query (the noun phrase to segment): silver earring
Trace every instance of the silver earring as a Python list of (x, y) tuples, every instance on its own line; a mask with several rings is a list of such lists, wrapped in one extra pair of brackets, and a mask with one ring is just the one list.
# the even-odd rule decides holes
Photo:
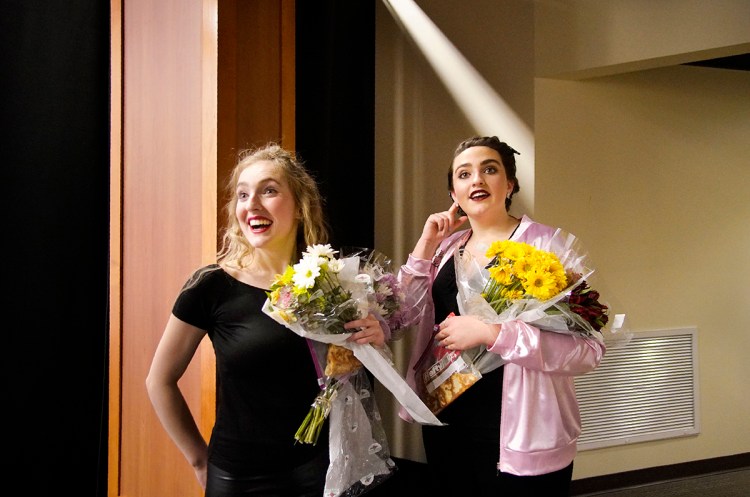
[(506, 198), (507, 199), (509, 200), (511, 197), (511, 193), (509, 193), (511, 192), (507, 193)]

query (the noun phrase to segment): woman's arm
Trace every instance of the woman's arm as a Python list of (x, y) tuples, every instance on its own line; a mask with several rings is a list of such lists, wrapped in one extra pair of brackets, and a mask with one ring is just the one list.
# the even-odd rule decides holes
[(161, 422), (168, 434), (194, 469), (197, 479), (204, 490), (206, 485), (207, 445), (178, 386), (178, 381), (186, 370), (206, 332), (171, 315), (157, 348), (146, 381), (147, 390), (153, 406)]
[(514, 363), (530, 369), (551, 373), (567, 375), (582, 375), (595, 369), (599, 364), (606, 351), (605, 345), (595, 339), (575, 334), (568, 334), (542, 330), (518, 320), (503, 322), (496, 340), (489, 350), (499, 355), (508, 362)]
[(434, 273), (433, 260), (442, 242), (451, 235), (467, 220), (466, 216), (457, 217), (458, 205), (455, 201), (447, 211), (431, 214), (425, 222), (422, 233), (407, 261), (400, 269), (398, 275), (399, 284), (407, 299), (406, 313), (404, 317), (405, 325), (410, 326), (416, 323), (420, 318), (429, 296), (432, 279)]
[(512, 320), (497, 324), (488, 324), (473, 316), (452, 316), (439, 323), (440, 330), (434, 337), (441, 341), (441, 345), (451, 350), (465, 350), (480, 345), (486, 346), (489, 351), (498, 355), (506, 362), (517, 364), (526, 368), (551, 373), (567, 375), (580, 375), (591, 371), (598, 366), (605, 352), (605, 346), (593, 338), (586, 338), (579, 335), (544, 331), (519, 320)]
[(427, 219), (423, 228), (423, 231), (412, 252), (413, 256), (420, 259), (431, 259), (442, 241), (449, 236), (468, 219), (467, 216), (456, 217), (459, 207), (455, 201), (447, 211), (431, 214)]

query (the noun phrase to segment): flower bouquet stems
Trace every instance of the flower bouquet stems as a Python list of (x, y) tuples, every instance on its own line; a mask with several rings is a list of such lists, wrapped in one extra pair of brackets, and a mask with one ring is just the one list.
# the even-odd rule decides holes
[(308, 413), (295, 434), (295, 440), (302, 443), (316, 444), (323, 425), (330, 412), (334, 400), (342, 383), (348, 380), (351, 375), (364, 365), (356, 358), (351, 350), (345, 347), (333, 344), (328, 344), (327, 348), (324, 385), (323, 389), (316, 397)]
[(329, 378), (322, 392), (317, 395), (306, 416), (294, 436), (295, 440), (302, 443), (316, 445), (324, 423), (330, 412), (332, 403), (337, 393), (339, 385), (339, 381), (334, 378)]

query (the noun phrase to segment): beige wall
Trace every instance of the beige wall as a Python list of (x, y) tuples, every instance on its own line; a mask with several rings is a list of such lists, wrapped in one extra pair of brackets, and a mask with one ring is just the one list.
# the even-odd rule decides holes
[(615, 74), (743, 53), (750, 51), (750, 3), (746, 0), (625, 0), (563, 0), (554, 2), (542, 1), (535, 2), (535, 14), (536, 76), (562, 77), (574, 79)]
[(575, 477), (586, 477), (742, 453), (750, 451), (750, 401), (746, 383), (750, 370), (747, 354), (750, 349), (750, 297), (747, 288), (750, 277), (750, 161), (750, 72), (676, 66), (580, 82), (536, 80), (536, 218), (555, 225), (561, 225), (585, 240), (608, 291), (621, 302), (635, 332), (669, 328), (696, 327), (698, 331), (699, 435), (581, 452), (576, 460)]
[[(598, 1), (594, 15), (613, 20), (613, 28), (570, 33), (555, 46), (561, 61), (567, 52), (579, 65), (560, 70), (579, 79), (599, 71), (597, 64), (605, 64), (607, 77), (574, 81), (535, 78), (533, 47), (507, 41), (526, 37), (507, 33), (535, 32), (536, 50), (551, 39), (539, 19), (523, 15), (529, 3), (522, 0), (472, 1), (445, 0), (417, 2), (493, 88), (534, 131), (533, 163), (518, 162), (534, 180), (520, 185), (527, 195), (514, 209), (516, 214), (527, 213), (544, 222), (564, 227), (586, 241), (605, 289), (625, 308), (634, 331), (693, 326), (698, 328), (699, 390), (701, 431), (698, 435), (580, 452), (573, 477), (580, 478), (749, 452), (750, 436), (745, 419), (750, 415), (750, 402), (744, 382), (750, 375), (746, 356), (750, 349), (747, 283), (750, 279), (750, 208), (747, 190), (750, 180), (750, 72), (675, 66), (629, 72), (640, 55), (645, 59), (662, 56), (661, 65), (670, 64), (675, 56), (695, 61), (696, 51), (733, 52), (750, 34), (726, 33), (735, 24), (704, 22), (700, 35), (674, 37), (668, 42), (654, 38), (659, 31), (665, 37), (690, 25), (681, 14), (673, 19), (658, 9), (643, 17), (651, 2)], [(454, 145), (476, 131), (416, 45), (403, 34), (385, 5), (378, 5), (376, 99), (376, 199), (376, 246), (402, 263), (418, 237), (427, 214), (448, 207), (445, 176)], [(389, 412), (388, 397), (381, 392), (393, 454), (423, 461), (419, 428), (402, 422)], [(714, 9), (746, 16), (748, 2), (719, 1), (715, 3), (685, 2), (691, 13), (709, 19)], [(588, 40), (588, 44), (606, 43), (622, 49), (606, 61), (593, 53), (587, 55), (564, 40)], [(635, 50), (624, 41), (645, 36), (652, 41)], [(591, 8), (591, 2), (551, 2), (544, 5), (583, 7)], [(396, 359), (403, 362), (408, 341), (395, 347)], [(534, 114), (529, 115), (529, 91)], [(668, 48), (655, 55), (656, 47)], [(503, 128), (493, 132), (503, 137)]]

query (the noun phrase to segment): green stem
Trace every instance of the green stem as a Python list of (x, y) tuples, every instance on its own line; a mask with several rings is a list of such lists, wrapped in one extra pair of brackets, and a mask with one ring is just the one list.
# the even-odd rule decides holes
[(331, 409), (331, 403), (338, 389), (338, 381), (335, 379), (330, 379), (323, 392), (318, 395), (303, 421), (294, 436), (295, 440), (302, 443), (311, 444), (315, 445), (319, 438), (324, 423)]

